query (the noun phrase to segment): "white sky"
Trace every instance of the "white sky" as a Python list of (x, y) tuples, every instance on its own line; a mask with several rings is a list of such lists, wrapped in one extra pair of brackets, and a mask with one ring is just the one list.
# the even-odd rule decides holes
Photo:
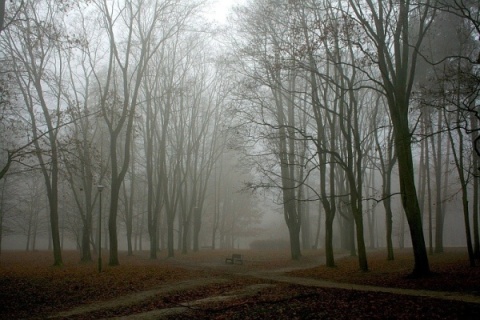
[(226, 22), (227, 17), (232, 6), (237, 3), (239, 3), (242, 1), (234, 0), (212, 0), (212, 10), (209, 12), (207, 14), (220, 23), (222, 23)]

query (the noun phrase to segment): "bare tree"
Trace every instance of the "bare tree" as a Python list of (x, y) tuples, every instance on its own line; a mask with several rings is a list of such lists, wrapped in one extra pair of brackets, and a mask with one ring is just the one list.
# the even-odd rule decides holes
[(248, 139), (255, 145), (264, 144), (264, 153), (269, 153), (269, 162), (263, 158), (253, 159), (266, 179), (259, 184), (251, 184), (252, 188), (266, 187), (280, 190), (280, 201), (283, 207), (284, 218), (289, 231), (291, 252), (292, 259), (298, 259), (301, 255), (300, 239), (301, 221), (305, 194), (303, 185), (309, 172), (302, 168), (308, 160), (305, 155), (310, 152), (305, 143), (309, 138), (305, 136), (308, 119), (303, 112), (305, 82), (295, 60), (295, 53), (292, 48), (297, 26), (290, 7), (284, 2), (278, 4), (273, 1), (253, 1), (249, 7), (244, 7), (238, 10), (238, 20), (243, 36), (248, 31), (248, 39), (239, 50), (245, 56), (250, 57), (242, 62), (245, 68), (239, 70), (245, 77), (242, 81), (238, 95), (245, 103), (245, 107), (239, 105), (238, 112), (249, 125), (245, 126)]
[[(62, 122), (62, 103), (61, 96), (62, 88), (48, 80), (54, 74), (61, 77), (63, 73), (62, 48), (66, 41), (66, 36), (63, 32), (62, 25), (62, 12), (55, 1), (48, 1), (45, 5), (32, 1), (28, 1), (19, 13), (19, 18), (5, 33), (5, 48), (13, 61), (14, 73), (24, 103), (28, 110), (37, 159), (44, 177), (50, 208), (50, 220), (54, 254), (54, 265), (62, 265), (62, 261), (59, 232), (58, 201), (59, 158), (58, 141), (59, 128)], [(41, 110), (41, 118), (37, 117), (37, 110)], [(42, 132), (42, 126), (47, 129)], [(42, 135), (45, 139), (40, 139)]]
[[(466, 99), (460, 102), (456, 107), (461, 112), (468, 110), (471, 114), (471, 119), (468, 131), (472, 132), (473, 145), (476, 155), (474, 159), (474, 168), (478, 167), (477, 163), (480, 156), (480, 147), (478, 143), (480, 139), (478, 123), (479, 116), (475, 106), (475, 99), (478, 99), (478, 87), (480, 83), (479, 78), (478, 67), (480, 64), (480, 53), (477, 46), (472, 50), (468, 48), (462, 52), (457, 51), (446, 53), (446, 58), (440, 56), (442, 62), (452, 56), (456, 59), (461, 59), (472, 64), (472, 69), (467, 68), (467, 73), (464, 73), (462, 78), (467, 79), (471, 82), (470, 89)], [(436, 5), (437, 9), (442, 11), (447, 17), (447, 21), (449, 20), (448, 16), (453, 16), (453, 20), (458, 17), (461, 21), (458, 28), (468, 33), (468, 41), (472, 41), (473, 38), (480, 39), (480, 12), (477, 1), (467, 0), (440, 0)], [(474, 186), (473, 213), (473, 254), (476, 258), (480, 258), (479, 203), (479, 194), (478, 190), (479, 180), (478, 175), (475, 175)], [(444, 45), (456, 48), (453, 44), (457, 44), (457, 40), (462, 38), (465, 42), (465, 38), (461, 36), (445, 42)], [(461, 81), (457, 84), (461, 86), (463, 81)], [(451, 29), (449, 34), (453, 33)]]
[[(421, 44), (432, 22), (435, 10), (430, 7), (431, 1), (421, 2), (402, 0), (395, 2), (349, 0), (349, 7), (347, 12), (357, 24), (365, 32), (365, 38), (355, 45), (365, 53), (369, 60), (377, 64), (381, 79), (377, 81), (372, 73), (369, 78), (378, 84), (386, 98), (394, 131), (395, 148), (398, 159), (398, 165), (400, 176), (400, 189), (402, 200), (410, 230), (415, 262), (412, 275), (417, 276), (424, 276), (429, 274), (430, 270), (423, 231), (421, 215), (415, 184), (412, 151), (412, 136), (409, 120), (410, 102), (415, 76), (415, 72)], [(374, 52), (370, 51), (369, 45), (373, 46)]]
[[(387, 260), (394, 260), (393, 241), (392, 242), (393, 232), (393, 218), (392, 203), (391, 199), (392, 195), (392, 174), (396, 161), (396, 157), (393, 140), (393, 134), (389, 119), (385, 119), (386, 115), (382, 116), (380, 107), (378, 107), (374, 117), (374, 121), (377, 121), (377, 127), (378, 129), (375, 133), (375, 140), (376, 150), (378, 154), (378, 160), (373, 163), (378, 169), (382, 178), (382, 188), (381, 197), (385, 211), (386, 240), (387, 244)], [(380, 104), (382, 100), (380, 95), (377, 100), (377, 104)]]
[[(23, 0), (18, 4), (13, 5), (13, 1), (11, 0), (10, 0), (11, 6), (12, 4), (14, 8), (10, 8), (7, 4), (7, 0), (0, 0), (0, 34), (11, 24), (16, 20), (21, 10), (27, 1), (23, 1)], [(10, 11), (9, 13), (9, 9), (11, 9)]]
[(37, 172), (30, 174), (17, 176), (16, 183), (24, 191), (16, 197), (15, 213), (10, 226), (15, 230), (17, 234), (21, 234), (26, 237), (25, 250), (27, 251), (36, 250), (36, 242), (39, 234), (45, 232), (47, 228), (46, 229), (48, 214), (48, 202), (43, 191), (42, 182), (43, 176)]
[[(102, 81), (97, 77), (101, 95), (100, 103), (103, 118), (108, 128), (110, 139), (111, 170), (110, 203), (109, 217), (110, 265), (118, 265), (117, 213), (121, 185), (128, 170), (131, 152), (132, 134), (134, 130), (134, 123), (141, 85), (150, 61), (166, 40), (172, 37), (184, 27), (186, 19), (190, 17), (197, 4), (178, 0), (159, 1), (155, 0), (129, 1), (115, 1), (99, 0), (94, 2), (100, 13), (104, 28), (109, 40), (109, 54), (106, 80)], [(123, 30), (124, 34), (117, 34), (117, 28)]]
[(64, 165), (64, 175), (70, 186), (82, 226), (81, 239), (81, 261), (91, 261), (91, 253), (94, 207), (98, 194), (94, 185), (97, 179), (105, 174), (105, 170), (94, 160), (99, 157), (100, 151), (95, 148), (96, 140), (100, 139), (97, 117), (99, 111), (94, 101), (96, 96), (92, 89), (93, 71), (95, 60), (94, 56), (98, 54), (96, 50), (100, 49), (95, 40), (94, 24), (83, 15), (82, 8), (78, 7), (79, 12), (75, 24), (82, 27), (77, 29), (76, 36), (71, 41), (76, 45), (65, 52), (67, 69), (65, 84), (66, 89), (62, 93), (67, 104), (66, 109), (72, 122), (61, 142), (62, 161)]
[(4, 28), (5, 15), (6, 7), (6, 1), (8, 0), (0, 0), (0, 33)]

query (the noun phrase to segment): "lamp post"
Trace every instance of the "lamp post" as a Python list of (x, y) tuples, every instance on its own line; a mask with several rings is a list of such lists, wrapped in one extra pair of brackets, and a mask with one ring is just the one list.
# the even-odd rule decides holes
[(101, 225), (102, 213), (102, 191), (104, 187), (104, 186), (100, 184), (96, 186), (99, 193), (99, 207), (98, 226), (98, 272), (102, 272), (102, 264), (101, 245), (101, 231), (102, 223)]

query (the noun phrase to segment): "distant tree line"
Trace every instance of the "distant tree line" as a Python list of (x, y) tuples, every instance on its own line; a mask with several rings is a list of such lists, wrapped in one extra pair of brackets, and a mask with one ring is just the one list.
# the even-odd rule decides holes
[[(232, 246), (240, 236), (249, 233), (248, 226), (257, 222), (259, 214), (251, 195), (232, 196), (243, 186), (237, 182), (249, 173), (235, 168), (236, 158), (233, 148), (228, 148), (230, 120), (226, 112), (231, 83), (227, 82), (224, 67), (215, 58), (214, 39), (210, 36), (214, 31), (199, 14), (203, 1), (166, 0), (116, 1), (27, 1), (7, 3), (0, 40), (2, 64), (2, 152), (5, 157), (2, 183), (1, 230), (7, 233), (21, 232), (34, 241), (40, 233), (48, 234), (54, 254), (54, 265), (62, 265), (62, 246), (66, 235), (76, 242), (83, 261), (90, 261), (98, 243), (99, 185), (103, 186), (105, 229), (99, 234), (108, 235), (102, 242), (109, 247), (109, 265), (118, 265), (119, 240), (126, 242), (129, 254), (147, 237), (151, 258), (156, 258), (159, 250), (164, 249), (172, 257), (176, 247), (185, 253), (189, 250), (199, 250), (201, 240), (215, 247), (220, 240), (221, 246)], [(48, 211), (48, 226), (39, 226)], [(38, 185), (40, 173), (44, 187)], [(119, 235), (119, 225), (126, 233)], [(27, 250), (33, 246), (27, 242)]]
[(478, 155), (474, 152), (478, 134), (478, 112), (479, 74), (476, 60), (479, 50), (479, 7), (474, 1), (305, 1), (252, 0), (236, 8), (234, 23), (236, 33), (231, 38), (233, 49), (229, 60), (238, 77), (236, 112), (246, 140), (257, 146), (257, 157), (251, 159), (262, 176), (250, 184), (252, 189), (265, 188), (278, 191), (290, 233), (292, 259), (300, 258), (300, 232), (306, 204), (315, 199), (321, 203), (324, 216), (326, 264), (334, 267), (333, 243), (335, 219), (340, 225), (352, 254), (358, 255), (359, 269), (368, 271), (365, 238), (365, 222), (370, 232), (371, 244), (375, 208), (378, 202), (384, 206), (388, 259), (393, 259), (393, 219), (401, 214), (393, 212), (391, 198), (400, 197), (409, 231), (415, 260), (413, 275), (422, 276), (430, 273), (426, 242), (431, 251), (441, 252), (443, 248), (444, 218), (449, 198), (458, 193), (462, 199), (467, 244), (471, 265), (479, 255), (478, 228)]
[[(262, 211), (253, 193), (238, 191), (247, 189), (268, 192), (281, 207), (289, 235), (291, 259), (299, 259), (315, 233), (315, 248), (322, 230), (327, 266), (334, 266), (334, 238), (358, 258), (359, 269), (368, 271), (367, 245), (374, 247), (378, 212), (385, 212), (386, 257), (394, 260), (394, 235), (398, 234), (399, 247), (405, 245), (404, 228), (408, 228), (414, 257), (413, 276), (430, 274), (428, 253), (443, 252), (446, 214), (452, 199), (460, 199), (470, 265), (480, 258), (479, 211), (479, 58), (480, 23), (478, 2), (469, 0), (383, 1), (360, 0), (334, 1), (249, 0), (235, 8), (225, 33), (212, 27), (202, 15), (206, 1), (168, 0), (27, 1), (0, 2), (1, 89), (0, 94), (2, 142), (0, 232), (18, 232), (20, 224), (27, 238), (41, 227), (49, 235), (56, 265), (62, 265), (61, 247), (65, 229), (75, 239), (84, 261), (90, 261), (99, 236), (96, 227), (100, 186), (105, 186), (103, 193), (109, 264), (118, 265), (119, 240), (125, 240), (130, 255), (147, 234), (150, 256), (154, 260), (161, 249), (170, 257), (203, 247), (234, 247), (237, 238), (255, 235), (260, 230), (250, 227), (259, 222)], [(33, 223), (48, 214), (48, 227)], [(312, 208), (318, 208), (317, 225), (313, 226)], [(38, 194), (38, 175), (42, 178), (44, 194)], [(395, 209), (395, 201), (401, 202), (402, 210)]]

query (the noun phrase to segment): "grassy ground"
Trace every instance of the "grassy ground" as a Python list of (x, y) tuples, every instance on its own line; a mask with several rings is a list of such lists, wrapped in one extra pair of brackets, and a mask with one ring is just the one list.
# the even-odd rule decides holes
[[(208, 297), (230, 294), (243, 288), (261, 283), (274, 284), (274, 289), (269, 287), (251, 295), (233, 296), (228, 301), (212, 302), (193, 308), (189, 308), (180, 315), (171, 316), (175, 319), (185, 318), (246, 319), (337, 319), (358, 318), (369, 319), (380, 318), (412, 319), (424, 317), (431, 319), (478, 319), (480, 305), (372, 292), (368, 293), (349, 290), (316, 288), (290, 284), (275, 283), (249, 276), (254, 271), (264, 272), (281, 269), (297, 269), (286, 274), (293, 276), (381, 286), (463, 292), (480, 295), (480, 267), (470, 268), (464, 249), (457, 249), (430, 256), (431, 267), (434, 272), (433, 276), (425, 279), (409, 279), (408, 275), (412, 268), (413, 263), (410, 251), (397, 251), (395, 261), (386, 261), (384, 252), (380, 250), (368, 253), (370, 272), (359, 272), (356, 257), (345, 257), (336, 260), (336, 268), (327, 268), (321, 265), (323, 257), (320, 251), (306, 251), (300, 261), (290, 261), (288, 252), (258, 252), (246, 250), (214, 251), (207, 250), (167, 259), (161, 255), (159, 259), (151, 261), (146, 253), (137, 253), (133, 258), (121, 254), (119, 267), (107, 267), (101, 274), (96, 271), (96, 263), (79, 263), (78, 252), (64, 252), (64, 267), (52, 267), (52, 255), (47, 252), (3, 252), (0, 256), (0, 319), (41, 318), (82, 305), (161, 287), (171, 286), (172, 290), (167, 294), (152, 296), (141, 303), (69, 317), (69, 319), (91, 319), (133, 315), (154, 310), (178, 307), (185, 303)], [(219, 284), (210, 284), (187, 290), (175, 290), (175, 284), (183, 281), (221, 278), (227, 280)], [(242, 265), (226, 266), (223, 260), (233, 252), (242, 253), (246, 262)]]

